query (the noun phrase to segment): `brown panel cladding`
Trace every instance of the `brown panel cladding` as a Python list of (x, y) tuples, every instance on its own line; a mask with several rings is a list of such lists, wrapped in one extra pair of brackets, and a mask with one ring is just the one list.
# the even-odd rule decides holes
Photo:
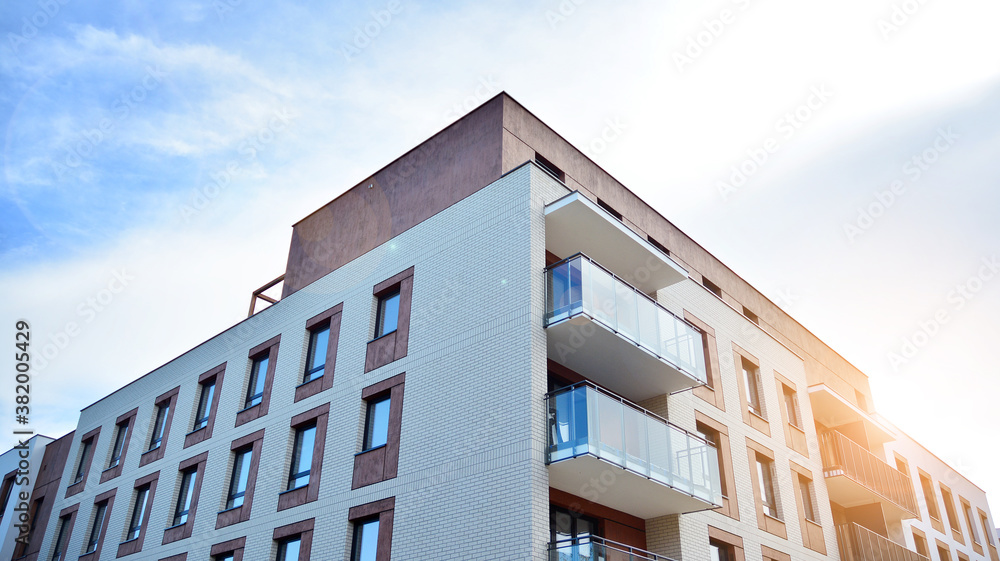
[(283, 298), (461, 200), (500, 178), (503, 96), (497, 96), (363, 181), (294, 226), (282, 294)]
[(598, 518), (603, 530), (602, 535), (608, 539), (644, 550), (647, 549), (645, 520), (611, 508), (587, 500), (578, 496), (553, 488), (549, 488), (549, 504), (556, 506), (591, 517)]
[[(56, 495), (67, 460), (75, 432), (71, 433), (51, 442), (46, 446), (36, 480), (31, 492), (33, 503), (37, 509), (37, 515), (33, 514), (32, 518), (36, 523), (36, 527), (32, 528), (30, 535), (32, 539), (26, 547), (19, 544), (19, 550), (14, 557), (23, 556), (23, 561), (34, 561), (38, 558), (40, 547), (46, 532), (52, 509), (56, 499)], [(62, 510), (59, 517), (75, 512), (79, 504)], [(70, 524), (67, 528), (67, 533), (72, 532), (72, 518)], [(58, 526), (58, 517), (55, 522)]]
[(412, 297), (414, 267), (411, 267), (379, 283), (372, 289), (375, 300), (398, 290), (399, 294), (397, 329), (369, 342), (366, 350), (365, 371), (368, 372), (391, 362), (405, 357), (408, 351), (408, 338)]
[(405, 372), (365, 388), (362, 392), (362, 399), (366, 401), (389, 394), (390, 400), (387, 440), (385, 445), (355, 455), (352, 489), (395, 478), (398, 472), (398, 465), (404, 390), (405, 386)]
[(320, 488), (328, 422), (330, 404), (327, 403), (295, 416), (291, 419), (291, 427), (293, 431), (304, 425), (315, 423), (315, 441), (310, 472), (309, 483), (305, 486), (283, 492), (279, 494), (277, 510), (280, 511), (316, 501), (318, 497)]
[(329, 326), (327, 351), (324, 364), (323, 375), (308, 382), (303, 383), (295, 388), (294, 403), (326, 390), (332, 388), (336, 362), (337, 351), (339, 344), (339, 335), (342, 315), (343, 303), (339, 304), (307, 320), (305, 328), (309, 331), (325, 326)]

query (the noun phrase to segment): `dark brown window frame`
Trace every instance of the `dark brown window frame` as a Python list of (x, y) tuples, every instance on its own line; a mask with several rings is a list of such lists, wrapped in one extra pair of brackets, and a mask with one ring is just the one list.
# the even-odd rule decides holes
[[(66, 526), (66, 540), (64, 544), (65, 548), (58, 559), (54, 559), (53, 561), (65, 561), (67, 557), (68, 546), (71, 542), (72, 533), (75, 524), (76, 518), (80, 505), (80, 503), (64, 508), (60, 511), (56, 521), (63, 519), (68, 516), (69, 520)], [(51, 553), (54, 553), (56, 544), (53, 541)], [(47, 558), (52, 559), (51, 554)], [(58, 527), (57, 532), (54, 538), (58, 535)]]
[(313, 517), (309, 519), (279, 527), (274, 529), (272, 537), (273, 541), (278, 542), (297, 536), (300, 538), (300, 547), (298, 561), (310, 561), (312, 540), (315, 520)]
[(295, 388), (294, 403), (331, 388), (333, 384), (342, 314), (343, 302), (307, 320), (306, 325), (307, 334), (306, 345), (309, 345), (313, 331), (329, 326), (327, 353), (322, 375), (307, 382), (302, 383)]
[[(797, 385), (776, 371), (774, 373), (776, 391), (780, 401), (779, 406), (779, 412), (782, 423), (786, 446), (807, 458), (810, 457), (807, 441), (808, 436), (805, 429), (804, 414), (802, 406), (802, 397), (799, 393)], [(787, 408), (789, 395), (793, 400), (792, 405), (799, 424), (792, 423)]]
[(391, 545), (394, 513), (395, 497), (385, 499), (349, 508), (348, 519), (351, 524), (361, 520), (371, 518), (377, 515), (379, 520), (378, 544), (377, 548), (376, 561), (389, 561), (391, 556)]
[(281, 511), (318, 500), (322, 471), (330, 404), (327, 403), (292, 417), (290, 425), (293, 433), (300, 427), (311, 424), (316, 424), (315, 442), (310, 469), (309, 483), (305, 486), (279, 493), (277, 511)]
[[(183, 473), (194, 467), (196, 474), (196, 479), (192, 493), (191, 504), (186, 522), (182, 524), (165, 528), (162, 545), (188, 538), (192, 535), (202, 485), (209, 452), (205, 452), (181, 462), (178, 467), (179, 480), (178, 485), (183, 483)], [(172, 516), (178, 499), (174, 497), (173, 504), (169, 505), (171, 509), (168, 520), (173, 520)]]
[(373, 293), (376, 304), (381, 297), (392, 293), (398, 290), (400, 296), (397, 329), (372, 340), (367, 343), (365, 366), (365, 372), (369, 372), (406, 356), (408, 351), (408, 339), (410, 324), (414, 267), (411, 267), (374, 286)]
[(187, 561), (187, 552), (183, 553), (164, 558), (159, 559), (159, 561)]
[(149, 526), (151, 513), (160, 472), (157, 471), (136, 480), (133, 486), (133, 490), (137, 491), (145, 486), (149, 487), (148, 494), (145, 504), (143, 518), (144, 522), (141, 527), (138, 536), (134, 539), (122, 542), (118, 547), (117, 558), (133, 554), (141, 551), (143, 546), (145, 536)]
[[(267, 354), (268, 358), (268, 364), (261, 401), (257, 404), (240, 410), (236, 416), (235, 428), (266, 415), (268, 411), (281, 336), (280, 334), (250, 349), (248, 359), (251, 370), (254, 360)], [(243, 387), (243, 393), (239, 399), (245, 400), (249, 387), (250, 377), (249, 370)]]
[[(212, 435), (217, 414), (227, 362), (221, 364), (200, 375), (198, 379), (198, 391), (197, 400), (201, 399), (201, 388), (207, 382), (214, 379), (215, 387), (214, 391), (208, 419), (206, 426), (191, 431), (185, 435), (184, 449), (186, 448), (209, 439)], [(197, 417), (197, 411), (198, 403), (196, 401), (193, 416)], [(198, 419), (192, 417), (192, 424)]]
[[(804, 546), (823, 555), (827, 553), (824, 533), (819, 511), (820, 505), (818, 500), (813, 500), (817, 483), (811, 470), (791, 460), (789, 461), (792, 478), (798, 516)], [(803, 491), (800, 484), (801, 479), (807, 480), (813, 491), (808, 498), (812, 509), (815, 520), (806, 517), (805, 508), (805, 502), (807, 498), (802, 495)]]
[(735, 561), (745, 561), (745, 553), (743, 539), (739, 536), (712, 526), (708, 526), (708, 532), (709, 542), (714, 541), (718, 542), (727, 546), (731, 549)]
[(719, 440), (716, 444), (719, 457), (720, 478), (725, 490), (722, 507), (715, 510), (735, 520), (740, 520), (733, 462), (731, 453), (730, 440), (727, 426), (711, 418), (699, 411), (695, 411), (696, 422), (701, 424), (711, 429), (719, 435)]
[(752, 482), (752, 486), (755, 502), (755, 509), (759, 529), (777, 536), (783, 539), (787, 539), (786, 521), (787, 514), (782, 511), (781, 493), (778, 487), (781, 479), (777, 473), (772, 474), (771, 482), (777, 514), (783, 517), (779, 518), (765, 513), (763, 506), (763, 498), (765, 490), (761, 488), (757, 471), (757, 457), (762, 456), (767, 459), (772, 468), (777, 471), (776, 459), (773, 450), (758, 443), (747, 436), (746, 440), (750, 473)]
[[(217, 515), (216, 530), (224, 527), (249, 520), (251, 512), (256, 481), (261, 459), (262, 444), (265, 430), (262, 429), (233, 441), (230, 448), (231, 452), (250, 446), (253, 450), (243, 505), (220, 511)], [(229, 479), (227, 478), (223, 498), (225, 499), (229, 492)], [(229, 469), (226, 475), (231, 477), (233, 469)]]
[[(100, 535), (94, 551), (90, 553), (81, 554), (78, 559), (80, 561), (87, 561), (100, 559), (103, 543), (106, 538), (117, 488), (115, 488), (94, 497), (92, 513), (100, 503), (107, 501), (107, 506), (105, 512)], [(85, 540), (90, 539), (86, 535)], [(92, 526), (87, 530), (92, 530)]]
[[(390, 396), (390, 406), (386, 445), (359, 452), (355, 455), (352, 482), (352, 490), (358, 488), (395, 478), (398, 473), (398, 466), (405, 380), (405, 372), (362, 389), (362, 401), (367, 402), (387, 396)], [(365, 406), (363, 416), (367, 417), (367, 408)]]
[[(737, 344), (733, 342), (735, 370), (738, 383), (742, 416), (745, 423), (768, 437), (771, 437), (770, 424), (767, 417), (767, 409), (764, 389), (766, 384), (763, 378), (764, 372), (760, 360)], [(744, 360), (756, 366), (757, 399), (758, 397), (760, 413), (751, 412), (747, 392), (746, 383), (744, 382), (743, 367)]]
[(134, 434), (135, 422), (139, 408), (134, 409), (117, 417), (115, 424), (116, 432), (111, 443), (111, 449), (109, 452), (108, 461), (110, 461), (117, 436), (118, 427), (127, 421), (128, 425), (126, 430), (126, 434), (119, 460), (116, 466), (106, 468), (102, 471), (99, 483), (104, 483), (121, 475), (127, 455), (129, 444)]
[[(67, 488), (65, 499), (82, 492), (84, 490), (96, 452), (101, 427), (99, 426), (83, 435), (80, 439), (80, 443), (77, 447), (77, 458), (73, 465), (73, 471), (71, 477), (74, 476), (81, 461), (86, 460), (83, 475), (79, 482), (70, 484)], [(81, 458), (80, 453), (84, 443), (91, 439), (89, 458)]]
[(234, 561), (242, 561), (246, 541), (246, 537), (242, 537), (213, 545), (210, 550), (210, 557), (214, 559), (214, 558), (228, 553), (232, 553), (234, 557)]
[(154, 402), (154, 410), (152, 422), (153, 429), (155, 429), (155, 423), (157, 412), (165, 402), (169, 408), (164, 424), (163, 433), (159, 445), (153, 449), (147, 450), (140, 456), (139, 467), (142, 467), (162, 458), (164, 456), (172, 423), (172, 419), (176, 410), (177, 399), (180, 389), (180, 385), (167, 392), (158, 396)]
[(705, 356), (705, 362), (707, 369), (707, 376), (708, 384), (693, 388), (694, 395), (707, 402), (724, 412), (725, 408), (722, 379), (718, 352), (718, 348), (715, 330), (688, 311), (684, 309), (684, 319), (701, 331)]

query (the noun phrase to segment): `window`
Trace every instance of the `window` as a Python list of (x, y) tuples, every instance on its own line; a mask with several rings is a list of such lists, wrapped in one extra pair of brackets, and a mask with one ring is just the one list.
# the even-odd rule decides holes
[(758, 383), (759, 373), (757, 367), (753, 364), (745, 359), (743, 359), (742, 370), (748, 406), (751, 412), (760, 416), (762, 412), (760, 407), (759, 388)]
[(378, 303), (375, 334), (375, 338), (381, 337), (389, 333), (396, 332), (398, 325), (400, 294), (398, 291), (386, 295), (379, 298)]
[(355, 456), (352, 488), (356, 489), (366, 485), (394, 478), (397, 473), (404, 389), (405, 385), (405, 372), (365, 388), (362, 392), (362, 399), (365, 403), (361, 449)]
[(303, 382), (295, 388), (294, 402), (296, 402), (331, 388), (333, 383), (343, 304), (339, 304), (307, 320), (305, 327), (309, 335)]
[(609, 204), (605, 201), (599, 198), (598, 199), (598, 205), (618, 220), (621, 221), (623, 220), (623, 215), (615, 209)]
[(811, 489), (812, 483), (809, 479), (800, 474), (798, 477), (798, 483), (802, 499), (803, 507), (806, 519), (810, 521), (817, 522), (818, 519), (816, 513), (813, 502)]
[(249, 480), (250, 469), (253, 456), (253, 449), (248, 447), (234, 452), (234, 461), (233, 470), (231, 476), (228, 497), (226, 503), (226, 509), (232, 509), (243, 505)]
[(184, 448), (197, 444), (212, 437), (214, 424), (227, 363), (222, 364), (200, 375), (198, 379), (198, 403), (194, 411), (194, 417), (191, 431), (185, 437)]
[(723, 293), (720, 287), (708, 279), (709, 278), (702, 277), (702, 282), (703, 286), (718, 297), (721, 298), (723, 297)]
[(292, 490), (308, 485), (309, 481), (316, 435), (316, 425), (312, 424), (296, 429), (293, 447), (291, 468), (288, 481), (287, 490)]
[(253, 359), (251, 369), (246, 399), (245, 398), (244, 408), (249, 408), (258, 405), (262, 403), (267, 371), (269, 364), (269, 356), (266, 355)]
[(107, 502), (102, 502), (94, 506), (96, 510), (89, 537), (84, 553), (94, 553), (100, 540), (107, 510)]
[(350, 508), (348, 518), (353, 526), (353, 535), (350, 561), (388, 561), (390, 557), (389, 545), (391, 541), (395, 497)]
[(660, 251), (665, 255), (669, 256), (671, 255), (670, 250), (661, 243), (655, 239), (651, 236), (647, 235), (648, 242)]
[(728, 431), (727, 427), (708, 417), (700, 412), (696, 411), (696, 430), (708, 441), (715, 446), (715, 450), (718, 456), (718, 462), (720, 474), (721, 491), (723, 495), (722, 508), (716, 510), (739, 521), (736, 493), (732, 492), (735, 487), (734, 475), (731, 457)]
[(701, 335), (704, 358), (704, 362), (706, 366), (706, 385), (693, 388), (694, 395), (713, 405), (724, 412), (725, 408), (720, 371), (718, 353), (715, 330), (688, 311), (684, 309), (684, 319), (694, 326), (700, 331)]
[(390, 396), (387, 395), (376, 400), (368, 401), (364, 439), (363, 452), (378, 447), (383, 446), (387, 443), (390, 403), (391, 401)]
[(280, 334), (267, 341), (251, 349), (248, 355), (250, 367), (247, 379), (244, 408), (237, 413), (235, 426), (240, 426), (267, 414), (280, 341)]
[[(306, 366), (303, 382), (309, 382), (322, 376), (324, 372), (328, 348), (330, 329), (329, 324), (316, 330), (310, 331), (309, 346), (307, 353)], [(398, 298), (396, 312), (398, 317)]]
[(936, 496), (933, 489), (931, 481), (927, 476), (920, 474), (920, 483), (924, 496), (928, 511), (929, 517), (939, 520), (941, 519)]
[(759, 317), (745, 306), (743, 306), (742, 311), (743, 315), (754, 324), (759, 325)]
[(981, 521), (983, 530), (986, 537), (987, 543), (991, 546), (995, 546), (993, 531), (994, 531), (989, 522), (988, 515), (981, 510), (979, 510), (980, 519)]
[(197, 468), (190, 468), (182, 472), (177, 503), (175, 507), (172, 526), (178, 526), (186, 523), (190, 515), (194, 493), (194, 489), (198, 479), (198, 472)]
[(215, 393), (216, 383), (214, 378), (204, 383), (200, 384), (199, 400), (196, 412), (196, 416), (193, 431), (199, 430), (208, 426), (210, 416)]
[(81, 438), (76, 463), (73, 472), (73, 478), (72, 482), (67, 489), (66, 496), (67, 498), (83, 491), (85, 487), (90, 468), (93, 458), (101, 427), (97, 427), (83, 435)]
[(780, 518), (778, 511), (773, 480), (773, 463), (769, 458), (757, 453), (756, 460), (756, 464), (757, 482), (761, 491), (761, 496), (764, 513), (774, 518)]
[(354, 534), (352, 550), (352, 561), (376, 561), (377, 557), (377, 546), (379, 526), (379, 518), (376, 516), (355, 522), (354, 527)]
[(285, 491), (279, 495), (278, 511), (312, 502), (318, 499), (330, 404), (323, 405), (295, 416), (291, 421), (291, 427), (294, 435), (292, 444), (290, 468)]
[(548, 160), (536, 152), (535, 155), (535, 162), (544, 170), (557, 178), (561, 181), (565, 180), (565, 173)]
[(61, 561), (69, 538), (70, 526), (72, 522), (72, 516), (69, 515), (59, 517), (59, 523), (52, 557), (51, 558), (52, 561)]
[(802, 541), (804, 546), (823, 555), (827, 554), (823, 529), (820, 523), (818, 504), (815, 495), (813, 475), (809, 469), (791, 460), (789, 462), (799, 518)]
[(273, 533), (273, 539), (277, 545), (276, 557), (277, 561), (306, 561), (310, 560), (310, 552), (315, 518), (276, 528)]
[(974, 521), (975, 518), (970, 504), (964, 499), (960, 499), (961, 501), (965, 517), (970, 533), (972, 539), (975, 544), (981, 544), (982, 540), (980, 538), (978, 530)]
[(195, 518), (208, 454), (207, 451), (179, 463), (178, 470), (177, 498), (174, 508), (170, 526), (164, 532), (163, 545), (191, 537), (193, 529), (193, 522)]
[(151, 433), (148, 450), (154, 450), (160, 447), (166, 426), (166, 421), (170, 408), (169, 402), (158, 405), (156, 409), (155, 419)]
[(277, 561), (296, 561), (299, 559), (301, 540), (297, 537), (280, 541), (278, 547)]
[(784, 405), (788, 418), (788, 423), (796, 427), (802, 427), (798, 410), (798, 406), (796, 398), (796, 392), (791, 388), (786, 385), (782, 384), (783, 390)]
[(224, 510), (217, 514), (216, 529), (233, 524), (249, 520), (260, 460), (264, 430), (263, 429), (235, 440), (231, 443), (232, 459), (232, 469), (229, 480), (228, 490), (225, 496)]
[(937, 549), (938, 553), (939, 561), (951, 561), (950, 554), (949, 550), (945, 546), (938, 545)]
[(149, 496), (149, 486), (144, 486), (136, 490), (136, 494), (129, 525), (125, 538), (126, 541), (137, 539), (143, 526), (146, 507)]
[(246, 540), (245, 536), (240, 538), (213, 545), (210, 549), (210, 554), (212, 561), (242, 561)]
[(709, 552), (711, 561), (744, 561), (745, 558), (743, 546), (743, 539), (736, 535), (712, 526), (708, 526)]
[(7, 477), (3, 480), (2, 487), (0, 490), (0, 521), (2, 519), (9, 503), (9, 500), (13, 490), (16, 470), (14, 474)]
[(949, 524), (953, 532), (953, 537), (964, 544), (964, 539), (962, 536), (961, 528), (958, 517), (956, 512), (952, 495), (949, 489), (942, 484), (940, 484), (942, 499), (945, 505), (945, 509)]
[(733, 550), (733, 546), (716, 540), (709, 540), (711, 561), (735, 561), (735, 555)]
[(92, 513), (91, 525), (85, 543), (84, 551), (81, 556), (93, 554), (95, 559), (99, 558), (107, 527), (108, 520), (113, 505), (116, 489), (103, 493), (95, 497)]
[(369, 372), (386, 364), (402, 358), (407, 355), (414, 268), (410, 268), (378, 284), (373, 288), (374, 308), (374, 338), (368, 342), (366, 351), (365, 372)]
[(911, 528), (913, 531), (914, 546), (917, 553), (925, 557), (930, 557), (928, 546), (926, 539), (923, 535), (917, 534), (918, 530)]
[(130, 423), (127, 421), (117, 425), (115, 440), (112, 449), (112, 453), (109, 462), (108, 468), (113, 468), (119, 465), (121, 460), (124, 447), (128, 435)]

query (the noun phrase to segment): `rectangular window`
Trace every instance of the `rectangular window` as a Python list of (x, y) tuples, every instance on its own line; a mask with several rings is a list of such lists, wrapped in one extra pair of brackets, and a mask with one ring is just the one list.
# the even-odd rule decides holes
[(939, 561), (951, 561), (950, 556), (948, 549), (944, 547), (938, 546), (937, 550), (938, 552)]
[(212, 561), (242, 561), (246, 540), (245, 536), (240, 538), (213, 545), (210, 549), (209, 554), (211, 557)]
[(370, 517), (368, 518), (354, 522), (354, 534), (351, 561), (376, 561), (377, 555), (379, 524), (379, 516)]
[(651, 236), (647, 235), (647, 241), (657, 249), (665, 255), (670, 256), (671, 254), (670, 250), (661, 243), (655, 239)]
[(796, 398), (796, 392), (791, 388), (783, 384), (782, 384), (785, 409), (788, 416), (788, 423), (796, 427), (802, 428), (802, 426), (798, 412), (798, 406)]
[(743, 306), (742, 309), (744, 316), (754, 324), (759, 325), (759, 317), (749, 309), (745, 306)]
[(598, 199), (598, 206), (599, 206), (613, 216), (616, 220), (623, 221), (623, 215), (615, 209), (609, 204), (605, 201), (599, 198)]
[(62, 561), (68, 539), (69, 530), (72, 518), (70, 514), (59, 518), (59, 523), (52, 557), (51, 558), (52, 561)]
[(714, 446), (718, 457), (718, 463), (720, 470), (720, 484), (722, 493), (725, 499), (729, 497), (729, 483), (725, 473), (728, 462), (723, 452), (721, 442), (721, 432), (700, 421), (696, 422), (696, 431), (700, 434), (710, 443)]
[(105, 500), (95, 505), (95, 514), (84, 553), (87, 554), (95, 552), (101, 540), (105, 519), (108, 508), (108, 504)]
[(316, 436), (316, 425), (312, 424), (296, 429), (293, 447), (292, 460), (287, 489), (291, 490), (306, 486), (309, 482)]
[(758, 483), (761, 493), (762, 504), (765, 514), (774, 518), (780, 518), (777, 507), (776, 495), (773, 480), (773, 462), (768, 458), (758, 453), (756, 456), (756, 468)]
[(216, 380), (213, 378), (206, 382), (200, 385), (199, 400), (197, 408), (193, 431), (199, 430), (208, 426), (210, 416), (216, 388)]
[(172, 524), (172, 526), (177, 526), (187, 523), (192, 505), (196, 483), (198, 478), (198, 472), (197, 468), (190, 468), (182, 472), (181, 481), (178, 498), (175, 508)]
[(246, 409), (262, 403), (267, 372), (269, 364), (269, 355), (264, 355), (253, 359), (251, 367), (250, 375), (244, 407)]
[(963, 499), (961, 499), (962, 504), (966, 521), (969, 528), (972, 540), (977, 544), (981, 544), (982, 542), (980, 538), (978, 530), (974, 521), (975, 518), (970, 504)]
[(710, 540), (709, 544), (710, 546), (710, 553), (711, 561), (735, 561), (734, 547), (730, 545), (716, 540)]
[(7, 509), (8, 503), (13, 490), (16, 473), (4, 479), (2, 485), (2, 489), (0, 489), (0, 519), (1, 521)]
[(280, 541), (278, 546), (277, 561), (298, 561), (300, 552), (301, 540), (297, 537), (285, 539)]
[(244, 503), (250, 472), (251, 463), (253, 456), (253, 449), (250, 447), (234, 451), (234, 461), (233, 470), (231, 476), (228, 496), (226, 504), (226, 509), (230, 509), (242, 506)]
[(93, 439), (89, 439), (82, 442), (81, 449), (75, 472), (74, 483), (82, 482), (89, 466), (91, 453), (93, 445)]
[(367, 451), (380, 446), (384, 446), (387, 442), (388, 436), (389, 416), (391, 397), (388, 395), (379, 399), (368, 402), (365, 429), (363, 451)]
[(920, 482), (929, 514), (932, 518), (940, 520), (940, 515), (936, 495), (934, 492), (932, 484), (929, 478), (921, 474), (920, 477)]
[(918, 535), (914, 532), (913, 536), (915, 549), (917, 553), (925, 557), (929, 557), (930, 556), (926, 540), (922, 535)]
[(707, 278), (703, 277), (702, 282), (703, 286), (718, 297), (721, 298), (723, 297), (723, 293), (720, 287), (711, 281)]
[(275, 528), (271, 537), (277, 543), (277, 551), (275, 559), (279, 561), (298, 561), (302, 559), (306, 560), (310, 559), (310, 554), (315, 518)]
[(169, 402), (157, 405), (156, 410), (155, 417), (149, 443), (148, 450), (154, 450), (160, 447), (167, 424), (167, 418), (170, 408)]
[(562, 170), (561, 170), (551, 162), (536, 152), (535, 155), (535, 161), (541, 168), (557, 178), (561, 181), (565, 181), (565, 175)]
[(798, 477), (798, 482), (800, 489), (805, 517), (809, 521), (817, 522), (816, 511), (813, 503), (811, 490), (812, 482), (807, 478), (800, 474)]
[(742, 369), (747, 402), (749, 411), (759, 416), (763, 417), (759, 395), (759, 370), (756, 365), (742, 357)]
[(324, 375), (330, 332), (330, 325), (328, 324), (310, 332), (309, 345), (307, 354), (306, 369), (303, 380), (303, 383), (309, 382)]
[(400, 295), (398, 289), (396, 292), (385, 295), (379, 298), (376, 321), (375, 338), (381, 337), (389, 333), (396, 331), (398, 327)]
[(954, 532), (961, 534), (961, 527), (955, 510), (953, 498), (951, 492), (941, 484), (941, 492), (949, 525)]
[(129, 420), (116, 425), (116, 434), (109, 463), (108, 468), (112, 468), (118, 466), (121, 460), (124, 447), (128, 434), (130, 424)]
[(137, 489), (129, 526), (125, 538), (126, 541), (137, 539), (144, 523), (144, 518), (150, 489), (149, 486), (144, 486)]
[(989, 522), (987, 515), (980, 510), (979, 512), (983, 530), (986, 537), (987, 543), (991, 546), (995, 546), (993, 531), (994, 531)]

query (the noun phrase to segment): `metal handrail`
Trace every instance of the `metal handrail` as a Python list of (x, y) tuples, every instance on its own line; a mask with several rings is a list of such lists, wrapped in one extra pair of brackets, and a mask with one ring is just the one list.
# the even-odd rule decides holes
[(587, 386), (620, 402), (624, 405), (640, 412), (649, 417), (652, 417), (678, 431), (715, 449), (715, 444), (698, 434), (678, 426), (667, 419), (640, 406), (624, 398), (617, 394), (599, 386), (589, 380), (585, 380), (546, 393), (542, 398), (547, 400), (559, 394), (572, 391), (579, 387)]
[(555, 541), (549, 543), (549, 551), (552, 552), (564, 548), (591, 544), (601, 547), (605, 549), (626, 554), (638, 561), (675, 561), (671, 558), (618, 542), (595, 536), (588, 536)]
[(834, 429), (820, 434), (822, 460), (825, 471), (841, 471), (847, 476), (870, 490), (914, 514), (918, 513), (912, 482), (909, 476), (893, 467), (845, 435)]
[(929, 561), (929, 558), (868, 529), (855, 523), (836, 525), (836, 530), (842, 561)]

